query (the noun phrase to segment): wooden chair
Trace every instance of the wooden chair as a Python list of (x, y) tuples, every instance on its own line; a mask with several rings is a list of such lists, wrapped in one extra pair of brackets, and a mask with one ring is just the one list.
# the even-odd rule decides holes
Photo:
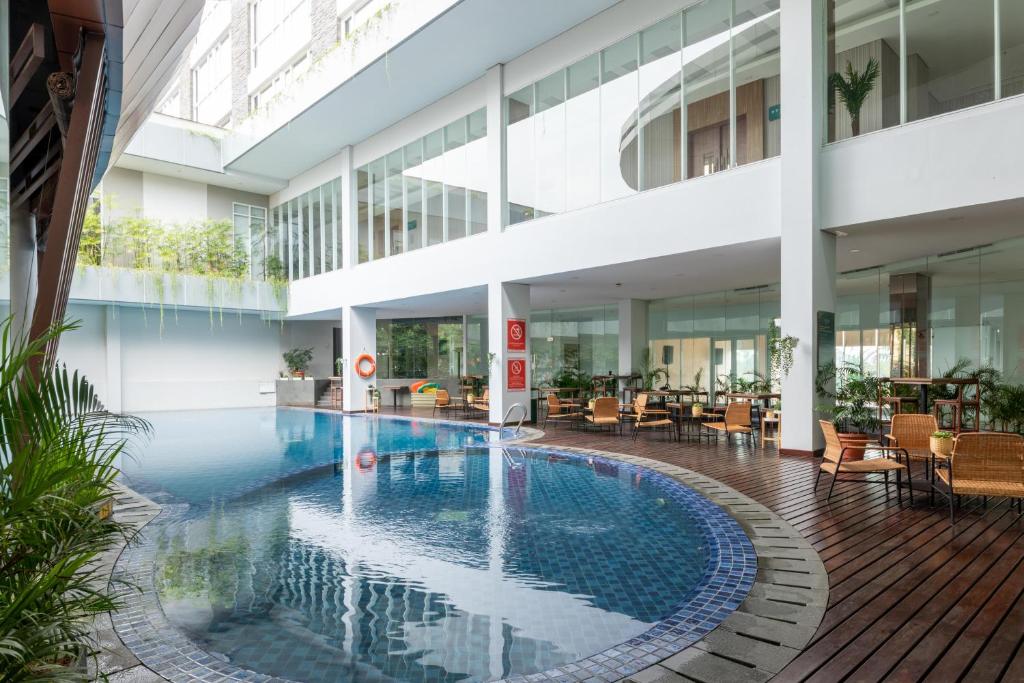
[(585, 416), (586, 421), (591, 425), (598, 427), (608, 427), (611, 431), (617, 428), (621, 431), (621, 421), (619, 417), (619, 405), (618, 400), (615, 396), (596, 397), (591, 414)]
[(470, 405), (470, 407), (478, 411), (489, 412), (489, 389), (484, 389), (483, 396), (474, 401)]
[[(815, 481), (815, 491), (817, 489), (822, 471), (827, 472), (833, 476), (829, 488), (826, 500), (830, 499), (836, 482), (840, 473), (863, 474), (883, 473), (884, 478), (883, 482), (878, 482), (867, 479), (859, 480), (866, 483), (884, 483), (887, 489), (890, 482), (888, 472), (895, 472), (898, 502), (902, 505), (901, 486), (901, 472), (907, 472), (908, 485), (912, 484), (910, 468), (899, 461), (900, 455), (906, 455), (906, 451), (899, 447), (868, 444), (866, 450), (880, 452), (882, 457), (859, 460), (844, 461), (845, 453), (855, 447), (843, 446), (833, 423), (826, 420), (819, 420), (825, 438), (826, 446), (824, 456)], [(913, 505), (913, 490), (911, 485), (911, 497), (910, 504)], [(894, 455), (896, 460), (890, 459), (890, 454)], [(855, 448), (863, 448), (859, 445)]]
[(435, 400), (433, 410), (434, 415), (439, 409), (443, 413), (447, 411), (450, 412), (458, 407), (452, 402), (449, 392), (444, 389), (438, 389), (435, 394)]
[(568, 404), (561, 401), (556, 395), (549, 393), (546, 398), (546, 403), (547, 407), (543, 425), (546, 429), (548, 421), (561, 422), (572, 422), (577, 420), (581, 417), (581, 413), (572, 404)]
[(636, 396), (633, 403), (634, 418), (633, 427), (633, 436), (634, 442), (642, 430), (654, 430), (667, 429), (671, 435), (678, 436), (674, 423), (666, 410), (650, 408), (647, 406), (648, 394), (642, 393)]
[(963, 495), (982, 496), (984, 503), (989, 496), (1016, 499), (1019, 513), (1021, 509), (1021, 500), (1024, 496), (1024, 437), (1013, 434), (972, 432), (960, 434), (955, 440), (952, 454), (949, 459), (948, 468), (939, 469), (937, 475), (949, 488), (950, 518), (951, 524), (955, 524), (955, 505)]
[(751, 424), (752, 404), (748, 401), (728, 403), (725, 408), (724, 419), (720, 421), (702, 423), (702, 426), (712, 431), (717, 436), (724, 433), (728, 437), (734, 434), (746, 434), (750, 437), (751, 445), (754, 445), (752, 422)]
[[(886, 436), (889, 445), (899, 447), (905, 451), (909, 459), (908, 463), (915, 461), (924, 461), (926, 477), (930, 471), (929, 464), (939, 457), (944, 462), (946, 457), (938, 455), (933, 458), (930, 446), (930, 436), (939, 429), (934, 415), (907, 413), (898, 413), (893, 415), (890, 431)], [(931, 471), (930, 480), (934, 486), (935, 472)], [(934, 503), (934, 488), (931, 493), (931, 502)]]

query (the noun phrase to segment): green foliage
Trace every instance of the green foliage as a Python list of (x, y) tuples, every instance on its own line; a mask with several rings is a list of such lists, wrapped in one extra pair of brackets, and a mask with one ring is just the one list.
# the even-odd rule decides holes
[(703, 379), (704, 367), (699, 367), (696, 373), (694, 374), (692, 383), (684, 386), (682, 388), (696, 393), (703, 392)]
[(816, 380), (816, 389), (819, 396), (834, 400), (834, 404), (819, 405), (819, 412), (830, 416), (837, 424), (841, 431), (849, 432), (853, 430), (866, 433), (877, 431), (880, 427), (877, 414), (877, 404), (880, 382), (878, 378), (863, 370), (856, 364), (849, 363), (837, 368), (834, 363), (820, 368)]
[(646, 390), (653, 390), (660, 379), (667, 382), (669, 376), (667, 368), (661, 367), (655, 367), (650, 348), (645, 348), (641, 351), (641, 355), (637, 372), (640, 374), (642, 382), (642, 388)]
[(310, 346), (309, 348), (295, 348), (287, 351), (282, 354), (284, 360), (287, 368), (294, 373), (306, 371), (312, 361), (313, 355), (313, 351)]
[(857, 136), (860, 131), (860, 112), (864, 102), (874, 88), (880, 72), (878, 60), (870, 58), (866, 64), (863, 72), (856, 71), (851, 62), (847, 62), (845, 74), (834, 72), (829, 78), (829, 84), (846, 108), (851, 120), (852, 135)]
[(82, 655), (92, 655), (90, 631), (93, 617), (119, 606), (96, 560), (125, 540), (129, 528), (109, 518), (102, 520), (97, 511), (112, 498), (112, 485), (118, 473), (115, 464), (132, 436), (148, 433), (149, 425), (144, 420), (105, 412), (87, 380), (62, 368), (43, 368), (37, 380), (28, 368), (40, 356), (49, 340), (74, 326), (60, 327), (28, 345), (12, 338), (10, 319), (2, 324), (2, 348), (0, 352), (0, 576), (0, 671), (3, 681), (90, 680), (78, 664)]
[(954, 434), (949, 431), (941, 431), (936, 431), (931, 434), (932, 438), (943, 440), (948, 439), (954, 439)]
[(768, 342), (768, 350), (770, 373), (769, 384), (775, 383), (780, 384), (788, 375), (792, 368), (794, 360), (793, 353), (795, 348), (799, 342), (799, 338), (789, 335), (782, 336), (776, 326), (772, 324), (769, 329)]

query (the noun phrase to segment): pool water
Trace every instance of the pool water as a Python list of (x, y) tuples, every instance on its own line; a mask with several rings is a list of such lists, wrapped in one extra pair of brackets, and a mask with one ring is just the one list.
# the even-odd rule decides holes
[(676, 485), (657, 474), (605, 460), (495, 444), (498, 433), (478, 427), (282, 409), (153, 414), (154, 442), (123, 469), (131, 485), (165, 504), (165, 512), (149, 532), (157, 537), (156, 584), (166, 616), (207, 651), (240, 667), (296, 681), (481, 681), (543, 671), (592, 655), (643, 633), (673, 612), (707, 575), (710, 555), (699, 518), (672, 491)]

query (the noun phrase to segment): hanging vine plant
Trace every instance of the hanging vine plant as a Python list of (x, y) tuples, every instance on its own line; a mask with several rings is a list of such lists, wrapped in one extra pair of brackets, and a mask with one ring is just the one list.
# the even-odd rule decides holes
[(780, 382), (786, 378), (791, 371), (794, 361), (794, 350), (799, 342), (798, 338), (791, 335), (782, 335), (778, 334), (777, 328), (772, 327), (772, 334), (769, 339), (769, 354), (772, 378)]

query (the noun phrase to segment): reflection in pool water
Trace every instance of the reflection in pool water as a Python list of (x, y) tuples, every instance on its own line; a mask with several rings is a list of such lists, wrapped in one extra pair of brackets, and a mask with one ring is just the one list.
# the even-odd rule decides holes
[(535, 449), (487, 447), (488, 433), (478, 429), (290, 410), (257, 410), (154, 415), (154, 445), (128, 472), (129, 480), (167, 505), (166, 519), (151, 529), (158, 541), (157, 584), (167, 617), (207, 649), (245, 668), (300, 681), (422, 681), (487, 680), (548, 669), (595, 653), (640, 634), (668, 615), (703, 578), (709, 560), (697, 520), (671, 494), (671, 485), (656, 475), (601, 460), (556, 455)]

